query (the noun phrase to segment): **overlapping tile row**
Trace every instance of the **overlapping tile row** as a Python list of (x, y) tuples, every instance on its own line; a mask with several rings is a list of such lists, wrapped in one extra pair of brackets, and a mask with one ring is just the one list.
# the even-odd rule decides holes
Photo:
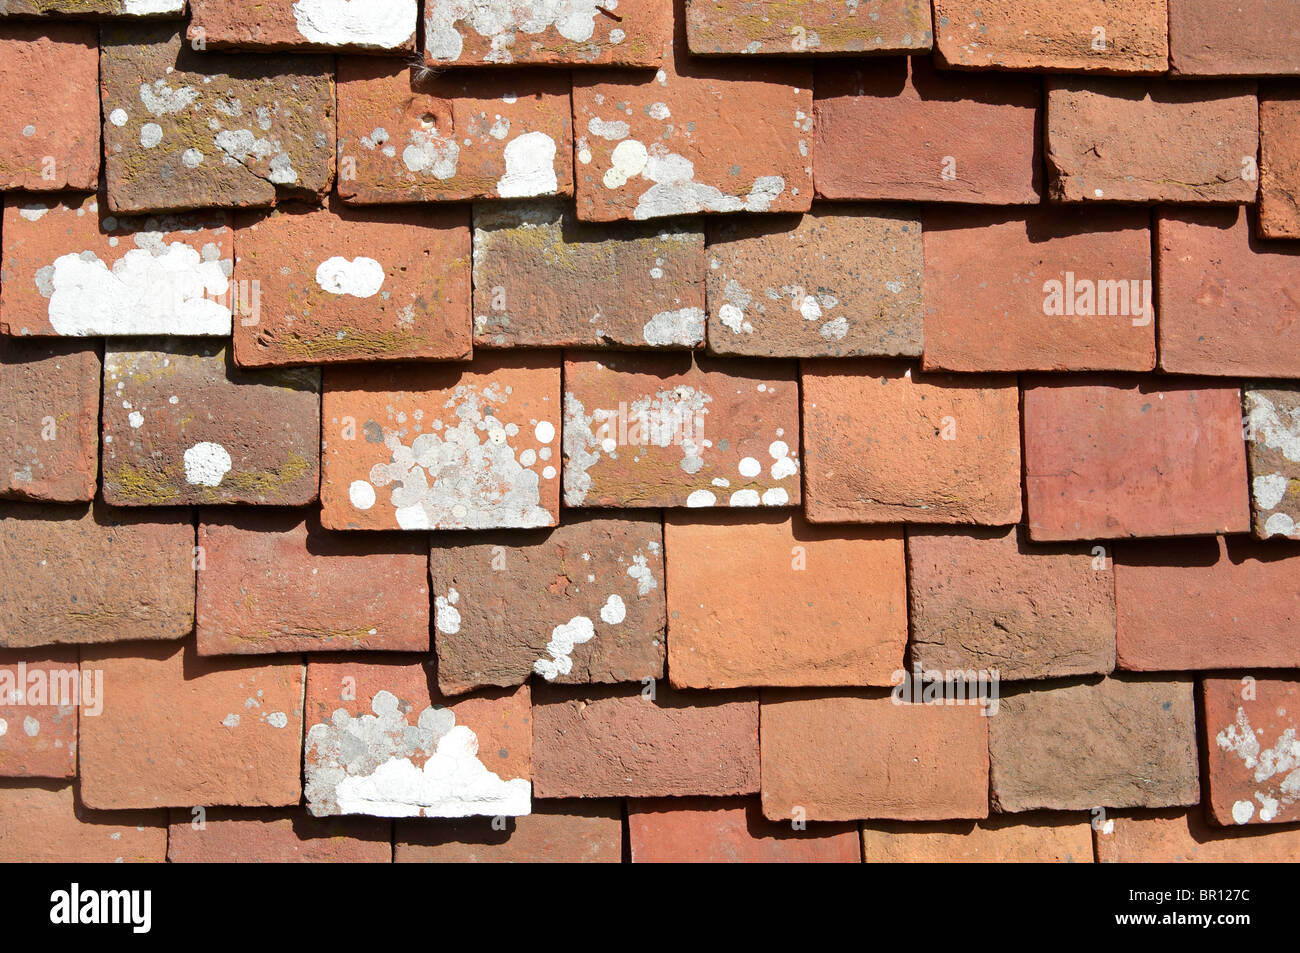
[(1052, 4), (1043, 0), (675, 0), (386, 0), (365, 4), (315, 0), (8, 0), (0, 8), (0, 859), (114, 861), (524, 862), (1283, 861), (1300, 859), (1300, 63), (1300, 7), (1259, 0)]

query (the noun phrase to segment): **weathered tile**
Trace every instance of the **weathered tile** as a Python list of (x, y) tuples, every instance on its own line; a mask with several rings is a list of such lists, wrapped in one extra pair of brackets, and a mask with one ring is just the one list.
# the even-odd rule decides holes
[(573, 104), (578, 217), (592, 221), (641, 220), (708, 212), (784, 212), (808, 210), (812, 199), (812, 70), (806, 66), (785, 64), (739, 64), (691, 59), (680, 35), (653, 80), (630, 85), (626, 71), (593, 70), (574, 73)]
[(300, 505), (317, 499), (319, 474), (320, 372), (317, 368), (246, 370), (235, 367), (225, 341), (187, 343), (174, 340), (146, 339), (116, 343), (106, 348), (104, 370), (102, 471), (104, 500), (117, 505), (161, 505), (221, 503)]
[(1246, 419), (1247, 453), (1251, 483), (1252, 530), (1257, 537), (1265, 539), (1277, 536), (1300, 540), (1300, 401), (1300, 387), (1247, 387), (1244, 394)]
[(1092, 201), (1238, 203), (1254, 201), (1257, 189), (1258, 113), (1254, 83), (1190, 84), (1161, 80), (1062, 77), (1046, 80), (1046, 161), (1049, 174), (1048, 191), (1053, 201)]
[(920, 222), (909, 212), (877, 206), (822, 205), (799, 218), (761, 219), (727, 219), (710, 226), (708, 255), (709, 349), (715, 354), (777, 357), (920, 356), (922, 349), (922, 274), (924, 269)]
[(307, 725), (304, 760), (307, 808), (313, 815), (362, 814), (385, 817), (424, 817), (517, 816), (531, 813), (531, 714), (529, 688), (482, 692), (446, 703), (433, 685), (433, 676), (420, 657), (395, 655), (383, 661), (362, 661), (353, 656), (326, 656), (313, 659), (308, 666)]
[(197, 648), (202, 655), (251, 654), (335, 650), (427, 651), (430, 645), (430, 607), (427, 548), (423, 540), (397, 534), (356, 536), (324, 533), (314, 513), (306, 517), (299, 511), (212, 508), (201, 511), (198, 531), (199, 563), (196, 606)]
[(628, 830), (632, 863), (857, 863), (862, 861), (857, 826), (844, 823), (796, 827), (792, 823), (771, 821), (763, 817), (757, 798), (671, 798), (631, 799), (628, 803)]
[(91, 671), (83, 683), (76, 650), (66, 648), (19, 652), (0, 649), (0, 777), (28, 777), (73, 778), (77, 771), (77, 730), (79, 709), (84, 705), (88, 716), (95, 717), (102, 703), (102, 678), (96, 683)]
[(485, 686), (510, 686), (524, 683), (533, 674), (559, 683), (633, 682), (662, 677), (664, 664), (665, 601), (662, 529), (658, 516), (617, 513), (567, 516), (562, 524), (550, 530), (435, 535), (430, 560), (430, 574), (436, 591), (436, 640), (439, 689), (452, 695)]
[(802, 363), (802, 390), (807, 503), (806, 516), (814, 522), (1013, 524), (1021, 516), (1019, 394), (1014, 376), (915, 374), (910, 366), (893, 361), (839, 360)]
[(520, 3), (515, 0), (424, 0), (425, 61), (434, 66), (486, 66), (508, 64), (536, 64), (573, 66), (602, 65), (655, 68), (661, 62), (664, 46), (673, 33), (673, 0), (623, 0), (603, 5), (599, 0), (579, 0), (561, 5)]
[(329, 529), (441, 529), (536, 528), (558, 523), (560, 424), (560, 378), (558, 358), (504, 353), (460, 368), (409, 365), (379, 370), (366, 367), (327, 369), (323, 401), (323, 447), (322, 524)]
[(1210, 386), (1198, 381), (1057, 376), (1024, 378), (1023, 397), (1026, 502), (1029, 534), (1033, 540), (1081, 540), (1144, 536), (1172, 536), (1246, 531), (1249, 525), (1239, 389), (1234, 386)]
[(565, 359), (564, 488), (566, 506), (703, 507), (793, 506), (800, 502), (798, 389), (794, 362), (721, 359), (690, 355), (602, 354), (594, 352), (568, 352)]
[(912, 661), (927, 670), (959, 671), (996, 669), (1004, 680), (1017, 680), (1108, 673), (1115, 667), (1116, 611), (1115, 583), (1110, 560), (1086, 544), (1070, 546), (1031, 543), (1020, 528), (990, 529), (964, 526), (948, 529), (908, 530), (907, 549)]
[(408, 359), (468, 359), (472, 351), (470, 319), (471, 243), (466, 210), (407, 207), (355, 209), (335, 202), (328, 208), (282, 207), (270, 213), (241, 215), (235, 281), (241, 301), (233, 336), (235, 361), (242, 366), (297, 365)]
[(108, 203), (113, 212), (156, 211), (217, 206), (271, 206), (280, 195), (320, 196), (329, 190), (334, 174), (334, 84), (332, 60), (321, 56), (278, 55), (271, 69), (266, 59), (195, 50), (186, 42), (175, 22), (144, 26), (106, 26), (103, 31), (100, 77)]
[(8, 117), (0, 128), (0, 190), (26, 189), (30, 190), (95, 189), (99, 182), (100, 146), (98, 95), (98, 45), (95, 25), (3, 22), (0, 26), (0, 100)]
[(299, 758), (302, 742), (304, 669), (299, 656), (267, 662), (200, 658), (188, 643), (83, 648), (82, 668), (102, 669), (105, 688), (103, 714), (80, 720), (80, 795), (87, 806), (100, 809), (123, 808), (217, 806), (297, 806), (302, 792)]
[(810, 526), (801, 516), (752, 515), (747, 518), (731, 513), (678, 513), (667, 514), (664, 532), (667, 563), (669, 678), (674, 687), (716, 689), (755, 686), (893, 685), (893, 674), (902, 669), (908, 634), (903, 536), (899, 528)]
[(568, 73), (499, 71), (446, 74), (411, 70), (403, 60), (341, 56), (338, 67), (338, 194), (344, 201), (362, 204), (467, 200), (477, 198), (519, 198), (573, 194), (572, 124)]
[(1160, 807), (1195, 804), (1200, 797), (1192, 682), (1167, 679), (1140, 680), (1126, 677), (1065, 684), (1048, 684), (1001, 694), (999, 714), (989, 719), (990, 790), (994, 806), (999, 812), (1012, 813), (1034, 810), (1089, 810), (1093, 808)]
[(94, 497), (97, 487), (99, 454), (98, 409), (102, 366), (97, 348), (83, 343), (6, 339), (0, 339), (0, 497), (61, 502), (89, 501)]
[(196, 48), (234, 48), (244, 50), (355, 50), (373, 52), (414, 51), (420, 0), (368, 0), (363, 4), (323, 0), (190, 0), (191, 17), (186, 39)]
[(194, 530), (188, 510), (117, 509), (97, 502), (90, 505), (0, 503), (0, 646), (23, 648), (42, 645), (180, 639), (192, 631), (194, 618)]
[(886, 693), (768, 690), (762, 696), (762, 803), (764, 816), (772, 820), (840, 821), (867, 818), (918, 820), (985, 817), (988, 813), (988, 722), (981, 708), (902, 703)]
[(474, 342), (480, 346), (509, 347), (595, 346), (689, 348), (701, 345), (704, 338), (704, 237), (700, 221), (692, 219), (640, 224), (599, 224), (578, 221), (568, 203), (543, 200), (525, 203), (479, 203), (474, 206)]
[(538, 688), (533, 713), (533, 765), (535, 789), (539, 797), (640, 797), (749, 794), (759, 790), (758, 699), (753, 692), (675, 692), (659, 683), (598, 688)]
[(1205, 732), (1203, 742), (1207, 762), (1209, 819), (1222, 826), (1300, 822), (1300, 707), (1300, 680), (1292, 677), (1244, 677), (1204, 678), (1201, 685)]
[(97, 195), (72, 194), (56, 196), (6, 195), (3, 228), (3, 295), (0, 299), (0, 330), (15, 335), (103, 336), (148, 335), (225, 337), (230, 334), (232, 308), (244, 306), (237, 288), (231, 285), (234, 237), (228, 213), (220, 211), (187, 214), (112, 216)]

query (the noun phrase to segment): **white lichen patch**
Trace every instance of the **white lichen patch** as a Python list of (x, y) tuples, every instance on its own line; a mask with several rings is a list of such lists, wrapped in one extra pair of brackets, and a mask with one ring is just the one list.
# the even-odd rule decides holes
[(296, 0), (291, 7), (299, 33), (310, 42), (330, 47), (353, 46), (381, 49), (395, 49), (407, 43), (415, 33), (418, 16), (418, 0)]
[(572, 393), (566, 393), (563, 441), (566, 462), (564, 470), (564, 496), (567, 505), (581, 505), (591, 487), (590, 469), (598, 464), (602, 456), (615, 457), (618, 446), (625, 444), (631, 447), (679, 447), (682, 454), (680, 466), (688, 474), (698, 473), (704, 464), (703, 455), (709, 444), (700, 437), (711, 396), (691, 386), (682, 385), (643, 396), (622, 408), (594, 408), (589, 415), (583, 405)]
[(461, 614), (457, 606), (460, 599), (460, 593), (454, 588), (450, 588), (446, 596), (438, 596), (435, 600), (435, 624), (437, 631), (449, 635), (454, 635), (460, 632), (462, 620)]
[(176, 240), (166, 245), (158, 233), (139, 233), (134, 237), (137, 245), (109, 265), (91, 251), (64, 254), (36, 274), (37, 291), (49, 299), (47, 314), (52, 327), (58, 334), (70, 336), (158, 335), (225, 336), (231, 334), (232, 314), (227, 297), (231, 262)]
[(556, 144), (550, 136), (541, 132), (530, 132), (519, 136), (507, 143), (504, 152), (506, 171), (497, 184), (498, 194), (504, 198), (530, 197), (556, 194), (559, 187), (554, 165), (556, 153)]
[(425, 13), (426, 50), (434, 61), (451, 63), (461, 59), (465, 34), (461, 32), (461, 24), (490, 41), (491, 51), (486, 58), (489, 62), (509, 63), (514, 61), (512, 49), (517, 33), (536, 35), (552, 28), (565, 40), (575, 43), (589, 43), (595, 34), (596, 19), (601, 8), (612, 13), (618, 5), (617, 0), (428, 0)]
[(187, 449), (183, 455), (183, 461), (186, 479), (189, 484), (213, 487), (219, 486), (232, 467), (232, 458), (226, 449), (219, 444), (211, 442), (200, 442)]
[(1261, 739), (1262, 730), (1254, 730), (1244, 707), (1238, 707), (1235, 722), (1225, 727), (1216, 737), (1218, 747), (1238, 758), (1254, 784), (1265, 788), (1254, 793), (1258, 811), (1250, 801), (1238, 801), (1233, 808), (1233, 820), (1239, 824), (1248, 823), (1256, 814), (1261, 822), (1273, 821), (1279, 811), (1300, 801), (1300, 740), (1295, 727), (1289, 727), (1282, 731), (1270, 746), (1265, 747)]
[(123, 14), (143, 16), (171, 14), (179, 14), (184, 12), (185, 0), (124, 0), (123, 7)]
[(675, 310), (661, 312), (655, 315), (643, 326), (643, 337), (646, 343), (655, 346), (670, 346), (695, 347), (703, 343), (705, 330), (705, 311), (698, 307), (688, 307)]
[(1249, 430), (1255, 440), (1271, 450), (1279, 451), (1289, 462), (1300, 463), (1300, 407), (1278, 409), (1271, 400), (1259, 391), (1246, 391), (1246, 400)]
[(408, 144), (402, 152), (402, 161), (409, 171), (432, 176), (442, 182), (455, 176), (459, 160), (460, 146), (454, 138), (444, 138), (439, 135), (436, 126), (408, 130)]
[(590, 641), (595, 635), (594, 625), (588, 617), (577, 616), (553, 629), (546, 649), (551, 658), (538, 658), (533, 665), (533, 671), (550, 682), (560, 675), (568, 675), (572, 670), (572, 652), (575, 646)]
[(329, 293), (341, 296), (346, 295), (358, 298), (368, 298), (378, 294), (386, 278), (383, 266), (376, 259), (360, 256), (352, 260), (339, 256), (333, 256), (322, 262), (315, 271), (315, 279), (318, 286)]
[(314, 815), (361, 814), (385, 817), (521, 816), (531, 812), (531, 782), (522, 778), (504, 780), (487, 768), (478, 757), (478, 737), (469, 727), (456, 724), (454, 713), (448, 708), (427, 706), (412, 725), (396, 697), (387, 691), (379, 691), (372, 700), (372, 713), (354, 717), (342, 708), (334, 712), (329, 723), (314, 724), (307, 732), (305, 766), (307, 807)]
[[(1246, 390), (1248, 436), (1257, 446), (1281, 455), (1287, 462), (1300, 463), (1300, 405), (1293, 408), (1279, 407), (1263, 392)], [(1292, 512), (1283, 511), (1275, 512), (1290, 496), (1292, 504), (1285, 509), (1293, 511), (1300, 492), (1300, 478), (1287, 472), (1275, 471), (1256, 475), (1251, 482), (1251, 495), (1257, 519), (1263, 521), (1261, 536), (1265, 538), (1276, 536), (1287, 538), (1300, 538), (1300, 529)], [(1257, 465), (1252, 458), (1252, 469)]]
[(456, 387), (447, 403), (449, 420), (438, 420), (434, 429), (416, 435), (408, 446), (396, 431), (384, 429), (383, 441), (391, 454), (390, 462), (373, 465), (368, 481), (377, 488), (391, 487), (390, 498), (398, 527), (411, 530), (441, 529), (529, 528), (549, 526), (554, 522), (550, 513), (540, 505), (542, 475), (523, 465), (517, 455), (509, 430), (492, 412), (509, 402), (507, 395), (492, 387), (484, 388), (463, 384)]
[[(635, 174), (625, 174), (623, 169), (612, 180), (607, 172), (605, 186), (618, 189), (636, 174), (653, 184), (640, 195), (632, 216), (637, 220), (709, 212), (765, 212), (786, 189), (785, 178), (776, 175), (758, 177), (744, 196), (727, 193), (713, 185), (696, 181), (694, 163), (686, 157), (669, 151), (662, 143), (655, 143), (647, 149), (636, 140), (624, 140), (615, 151), (625, 147), (633, 149), (633, 142), (645, 149), (645, 160)], [(620, 167), (615, 154), (611, 172)]]
[(600, 611), (600, 617), (603, 622), (610, 625), (622, 624), (626, 617), (626, 606), (622, 598), (616, 594), (611, 594)]

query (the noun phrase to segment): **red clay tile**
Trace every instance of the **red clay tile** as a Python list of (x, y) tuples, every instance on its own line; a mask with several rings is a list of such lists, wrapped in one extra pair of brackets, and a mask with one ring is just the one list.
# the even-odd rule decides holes
[(1043, 90), (1039, 78), (956, 75), (937, 72), (925, 58), (881, 60), (866, 67), (820, 66), (816, 79), (815, 185), (818, 196), (830, 199), (876, 199), (962, 202), (1005, 205), (1038, 203), (1042, 183), (1038, 119)]
[(628, 828), (632, 863), (857, 863), (862, 861), (857, 826), (843, 823), (795, 827), (789, 822), (775, 822), (763, 817), (757, 798), (679, 798), (633, 799), (628, 802)]
[(719, 689), (749, 686), (889, 686), (902, 664), (908, 635), (903, 537), (899, 528), (813, 526), (799, 516), (756, 515), (743, 520), (730, 513), (699, 514), (680, 512), (667, 514), (664, 531), (667, 562), (669, 678), (674, 687)]
[(420, 0), (374, 0), (365, 4), (340, 3), (329, 0), (279, 0), (269, 3), (258, 3), (251, 10), (248, 0), (190, 0), (191, 17), (186, 39), (197, 49), (237, 48), (243, 50), (357, 50), (371, 52), (414, 51)]
[(1174, 536), (1246, 531), (1250, 527), (1239, 389), (1210, 383), (1175, 379), (1074, 377), (1026, 377), (1023, 398), (1026, 500), (1029, 534), (1035, 540), (1083, 540), (1137, 536)]
[(284, 207), (268, 214), (240, 216), (239, 247), (234, 278), (241, 302), (251, 299), (234, 323), (234, 357), (241, 366), (298, 365), (408, 359), (467, 359), (471, 354), (470, 289), (470, 235), (466, 209), (430, 209), (405, 206), (359, 210), (336, 203), (329, 208)]
[(369, 818), (313, 818), (300, 808), (288, 810), (223, 809), (217, 808), (196, 815), (191, 811), (172, 811), (167, 838), (167, 861), (174, 863), (391, 863), (393, 857), (391, 822)]
[(988, 813), (988, 721), (977, 706), (950, 707), (897, 703), (891, 694), (767, 690), (762, 697), (762, 802), (764, 815), (771, 820), (839, 821), (866, 818), (917, 820), (985, 817)]
[(923, 260), (921, 225), (913, 212), (878, 206), (820, 205), (817, 210), (797, 218), (724, 220), (711, 228), (708, 253), (709, 349), (715, 354), (775, 357), (919, 356), (922, 349), (921, 303)]
[(539, 797), (641, 797), (750, 794), (759, 790), (758, 701), (755, 692), (677, 692), (647, 680), (642, 687), (634, 684), (607, 688), (538, 688), (533, 715), (533, 763), (535, 790)]
[(579, 221), (568, 203), (543, 199), (536, 202), (474, 205), (474, 316), (475, 344), (488, 347), (573, 347), (694, 348), (704, 341), (704, 235), (698, 218), (639, 224), (599, 224)]
[(247, 300), (230, 281), (234, 260), (230, 215), (222, 211), (160, 217), (111, 215), (96, 195), (67, 194), (58, 196), (6, 195), (3, 227), (3, 288), (0, 292), (0, 330), (12, 335), (121, 336), (128, 335), (229, 336), (232, 306), (244, 308)]
[(1021, 214), (985, 210), (931, 209), (924, 216), (925, 276), (925, 368), (968, 372), (1042, 370), (1152, 370), (1156, 364), (1155, 321), (1149, 212), (1142, 209), (1065, 209), (1042, 206)]
[(1160, 310), (1158, 322), (1161, 368), (1167, 372), (1227, 376), (1294, 377), (1300, 356), (1300, 305), (1291, 292), (1300, 278), (1300, 249), (1292, 243), (1263, 241), (1252, 236), (1249, 212), (1241, 208), (1195, 209), (1161, 209), (1156, 218)]
[(715, 62), (691, 58), (680, 33), (657, 74), (630, 85), (627, 72), (602, 70), (574, 72), (573, 97), (577, 210), (579, 218), (595, 221), (639, 220), (708, 212), (784, 212), (808, 210), (812, 199), (812, 69), (801, 65)]
[(691, 52), (699, 55), (720, 54), (777, 55), (853, 53), (859, 54), (902, 53), (930, 50), (933, 39), (930, 5), (926, 0), (887, 0), (870, 4), (870, 11), (862, 11), (857, 4), (793, 4), (774, 0), (686, 0), (686, 26)]
[(1300, 539), (1300, 387), (1248, 387), (1245, 392), (1247, 454), (1251, 480), (1252, 531), (1257, 538), (1266, 539), (1277, 537)]
[(1167, 0), (1135, 0), (1119, 5), (1099, 0), (1076, 2), (1066, 9), (1052, 0), (934, 0), (934, 15), (937, 26), (937, 61), (947, 67), (1080, 71), (1112, 73), (1163, 73), (1168, 69)]
[(1093, 863), (1092, 834), (1088, 814), (1032, 814), (996, 815), (977, 821), (943, 821), (924, 823), (873, 821), (864, 823), (862, 833), (864, 861), (871, 863)]
[(359, 536), (323, 532), (316, 518), (292, 511), (206, 509), (200, 515), (196, 627), (198, 652), (203, 655), (252, 654), (332, 650), (428, 651), (430, 644), (430, 605), (425, 541), (397, 534)]
[(1300, 681), (1292, 674), (1288, 677), (1244, 677), (1204, 678), (1201, 686), (1208, 782), (1208, 819), (1222, 826), (1300, 822), (1300, 742), (1296, 741), (1300, 728)]
[(454, 695), (479, 687), (522, 685), (532, 674), (557, 683), (634, 682), (663, 676), (665, 612), (662, 530), (658, 514), (614, 513), (568, 515), (563, 524), (551, 530), (434, 535), (429, 569), (436, 590), (436, 640), (439, 688)]
[(89, 501), (96, 492), (98, 471), (98, 415), (101, 363), (97, 348), (76, 342), (32, 341), (0, 338), (0, 497), (63, 502)]
[(1019, 520), (1021, 512), (1020, 478), (1019, 393), (1013, 376), (917, 374), (908, 365), (895, 362), (846, 360), (802, 363), (802, 392), (806, 465), (807, 517), (815, 522), (1011, 524)]
[(508, 64), (536, 64), (578, 66), (601, 65), (654, 68), (660, 64), (664, 46), (672, 34), (674, 4), (668, 0), (621, 0), (603, 6), (595, 0), (566, 4), (522, 4), (509, 0), (424, 0), (424, 61), (435, 66), (488, 66)]
[(13, 23), (0, 23), (0, 102), (7, 117), (0, 135), (0, 190), (26, 189), (30, 190), (95, 189), (99, 181), (100, 143), (98, 96), (98, 36), (94, 24)]
[(59, 781), (39, 784), (0, 782), (0, 863), (51, 863), (108, 864), (118, 862), (165, 862), (167, 850), (167, 819), (164, 811), (89, 811), (77, 800), (73, 784)]
[(0, 776), (66, 778), (76, 777), (76, 763), (78, 710), (84, 704), (88, 717), (95, 717), (102, 703), (102, 678), (98, 685), (92, 672), (83, 683), (76, 649), (45, 649), (19, 652), (0, 649), (0, 727)]
[(623, 855), (623, 803), (615, 800), (555, 800), (534, 802), (532, 814), (508, 819), (473, 818), (432, 824), (426, 821), (397, 821), (393, 859), (399, 863), (620, 863)]
[(793, 362), (726, 360), (701, 356), (567, 352), (565, 361), (564, 464), (565, 506), (632, 507), (781, 507), (800, 503), (798, 386)]
[(271, 70), (265, 59), (194, 50), (173, 21), (155, 25), (107, 26), (103, 29), (100, 77), (108, 203), (113, 212), (160, 211), (211, 206), (270, 206), (282, 195), (319, 197), (328, 191), (334, 175), (334, 91), (333, 60), (320, 56), (278, 55)]
[(989, 719), (990, 792), (996, 811), (1012, 813), (1036, 810), (1090, 810), (1095, 807), (1160, 807), (1194, 804), (1200, 799), (1192, 682), (1161, 679), (1140, 680), (1126, 677), (1067, 683), (1048, 683), (1002, 695), (997, 715)]
[(1115, 665), (1116, 599), (1110, 559), (1087, 546), (1031, 544), (1019, 528), (985, 530), (971, 527), (938, 530), (910, 529), (907, 540), (911, 643), (911, 659), (926, 670), (960, 671), (996, 669), (1003, 679), (1016, 680), (1111, 672)]
[(498, 71), (446, 74), (411, 71), (404, 60), (341, 56), (338, 62), (338, 194), (344, 201), (362, 204), (467, 200), (474, 198), (514, 198), (573, 194), (571, 117), (568, 73)]
[(434, 675), (421, 656), (393, 655), (379, 662), (346, 655), (318, 656), (309, 663), (306, 698), (307, 720), (304, 760), (306, 806), (313, 815), (362, 814), (385, 817), (423, 817), (516, 816), (530, 812), (531, 713), (529, 688), (485, 691), (453, 700), (444, 699), (435, 687)]
[(1260, 99), (1260, 172), (1259, 233), (1266, 238), (1300, 238), (1300, 96), (1293, 92), (1272, 91)]
[(1066, 78), (1046, 80), (1046, 161), (1049, 174), (1048, 192), (1052, 200), (1069, 202), (1092, 201), (1234, 203), (1254, 201), (1257, 188), (1258, 114), (1254, 83), (1189, 84), (1147, 79)]
[(559, 358), (504, 352), (463, 367), (399, 366), (381, 369), (366, 367), (327, 369), (322, 405), (323, 435), (322, 523), (328, 529), (468, 529), (545, 527), (558, 523), (561, 415)]
[(180, 639), (192, 631), (194, 618), (194, 531), (188, 510), (119, 509), (98, 503), (75, 505), (0, 503), (0, 646), (22, 648), (42, 645)]
[(126, 506), (231, 503), (298, 505), (314, 501), (319, 493), (320, 372), (317, 368), (246, 370), (235, 367), (225, 341), (189, 342), (165, 339), (140, 339), (105, 349), (102, 433), (103, 498), (110, 503)]
[(1194, 76), (1215, 76), (1300, 74), (1300, 22), (1288, 7), (1265, 0), (1168, 0), (1169, 13), (1170, 67), (1175, 74)]
[(82, 669), (103, 670), (104, 704), (102, 715), (80, 719), (80, 797), (92, 809), (213, 806), (297, 806), (302, 792), (299, 758), (302, 743), (304, 666), (298, 656), (267, 662), (200, 658), (189, 642), (182, 646), (170, 644), (83, 648)]
[(1260, 542), (1233, 536), (1171, 541), (1124, 541), (1115, 548), (1115, 585), (1118, 622), (1116, 645), (1119, 668), (1143, 671), (1170, 671), (1245, 667), (1300, 668), (1300, 647), (1293, 635), (1300, 622), (1300, 592), (1294, 584), (1300, 565), (1300, 546)]
[(1200, 805), (1185, 810), (1142, 811), (1113, 816), (1103, 828), (1094, 833), (1097, 861), (1107, 863), (1294, 863), (1300, 856), (1300, 827), (1282, 829), (1242, 828), (1219, 828), (1206, 823)]

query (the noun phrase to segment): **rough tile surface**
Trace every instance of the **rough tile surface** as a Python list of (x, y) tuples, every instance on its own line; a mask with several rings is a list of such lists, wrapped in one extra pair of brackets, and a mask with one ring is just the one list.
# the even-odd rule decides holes
[(439, 688), (452, 695), (483, 686), (511, 686), (524, 683), (531, 675), (559, 683), (634, 682), (663, 676), (665, 650), (665, 589), (663, 532), (659, 518), (632, 511), (588, 514), (569, 518), (561, 527), (524, 534), (497, 531), (435, 538), (429, 568), (435, 589), (435, 617)]
[(834, 205), (774, 224), (761, 220), (733, 219), (710, 226), (708, 256), (709, 350), (715, 354), (778, 357), (919, 356), (922, 349), (921, 301), (922, 263), (921, 224), (910, 212), (891, 208)]

